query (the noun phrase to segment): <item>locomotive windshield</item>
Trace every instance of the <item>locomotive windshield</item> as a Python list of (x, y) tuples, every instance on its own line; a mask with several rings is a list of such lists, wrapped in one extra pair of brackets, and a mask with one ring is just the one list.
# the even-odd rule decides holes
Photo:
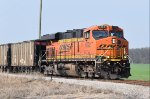
[(121, 31), (117, 32), (111, 31), (110, 34), (111, 36), (115, 36), (119, 38), (123, 38), (123, 32), (119, 32)]
[(101, 30), (94, 30), (92, 34), (95, 40), (96, 40), (107, 37), (108, 36), (108, 32)]

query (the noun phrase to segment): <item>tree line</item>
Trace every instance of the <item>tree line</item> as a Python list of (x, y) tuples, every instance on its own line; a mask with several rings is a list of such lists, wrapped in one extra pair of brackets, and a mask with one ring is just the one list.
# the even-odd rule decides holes
[(150, 55), (149, 50), (150, 52), (150, 47), (145, 47), (147, 48), (139, 48), (129, 49), (129, 55), (131, 59), (131, 62), (134, 63), (148, 64), (150, 64)]

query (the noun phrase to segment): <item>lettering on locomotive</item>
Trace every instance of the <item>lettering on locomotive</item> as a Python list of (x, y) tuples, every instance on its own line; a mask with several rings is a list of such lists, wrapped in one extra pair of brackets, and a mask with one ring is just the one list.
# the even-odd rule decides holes
[(64, 51), (70, 51), (72, 46), (70, 45), (72, 44), (64, 44), (60, 45), (60, 46), (59, 50)]

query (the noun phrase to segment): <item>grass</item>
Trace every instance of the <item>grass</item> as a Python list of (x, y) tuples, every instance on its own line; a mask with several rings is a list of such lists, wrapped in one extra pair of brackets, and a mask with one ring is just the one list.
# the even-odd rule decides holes
[(133, 76), (131, 76), (127, 79), (132, 80), (139, 80), (150, 81), (150, 64), (131, 64), (131, 74)]
[[(99, 98), (99, 96), (104, 97), (111, 97), (113, 93), (114, 92), (112, 92), (108, 90), (103, 90), (88, 86), (76, 85), (64, 83), (52, 81), (46, 81), (39, 77), (38, 79), (31, 78), (17, 77), (9, 76), (1, 74), (0, 75), (0, 99), (73, 99), (78, 99), (82, 97), (85, 99), (89, 98), (91, 99), (95, 99), (92, 97)], [(114, 97), (123, 97), (119, 94), (121, 93), (114, 93)]]

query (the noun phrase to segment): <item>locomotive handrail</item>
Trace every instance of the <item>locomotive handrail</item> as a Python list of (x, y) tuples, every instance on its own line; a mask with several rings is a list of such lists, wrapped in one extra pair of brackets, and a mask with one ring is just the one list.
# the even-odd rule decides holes
[(41, 58), (42, 59), (46, 54), (46, 50), (44, 54)]
[(104, 56), (107, 52), (109, 50), (106, 50), (102, 56)]
[(133, 65), (133, 60), (132, 59), (128, 54), (127, 57), (129, 59), (129, 63), (132, 63)]

